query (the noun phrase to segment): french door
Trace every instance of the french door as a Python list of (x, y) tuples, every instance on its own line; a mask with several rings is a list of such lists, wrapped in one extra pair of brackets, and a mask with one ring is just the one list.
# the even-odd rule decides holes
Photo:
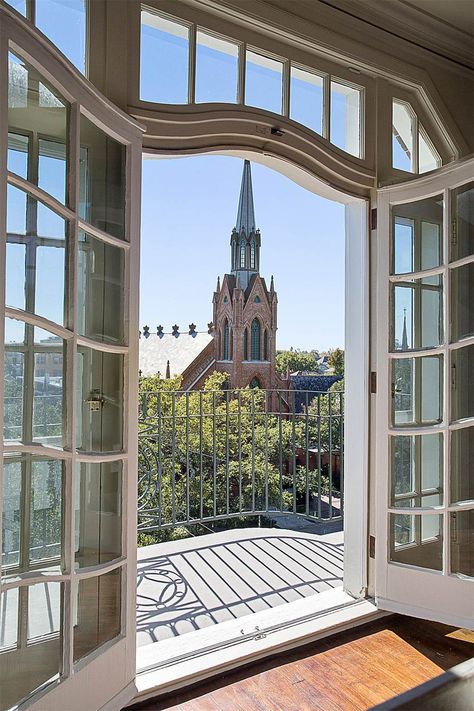
[(376, 598), (380, 608), (467, 627), (474, 626), (474, 160), (465, 160), (405, 184), (385, 188), (378, 191), (377, 261), (377, 345), (376, 464)]
[(115, 697), (116, 709), (132, 697), (135, 672), (136, 497), (137, 363), (137, 289), (130, 289), (131, 279), (137, 284), (141, 135), (139, 127), (98, 95), (97, 91), (27, 23), (2, 6), (0, 10), (0, 170), (0, 264), (4, 378), (1, 393), (2, 438), (0, 624), (0, 711), (21, 705), (52, 709), (99, 709)]

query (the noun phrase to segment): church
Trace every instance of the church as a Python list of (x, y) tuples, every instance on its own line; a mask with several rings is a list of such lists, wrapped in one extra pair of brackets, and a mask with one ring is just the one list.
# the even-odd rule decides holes
[(182, 376), (181, 390), (197, 390), (202, 388), (207, 377), (215, 371), (228, 373), (230, 388), (257, 387), (269, 389), (288, 389), (291, 381), (280, 376), (276, 369), (276, 345), (278, 300), (272, 275), (269, 288), (260, 273), (261, 234), (256, 225), (250, 161), (245, 160), (243, 170), (236, 222), (231, 234), (231, 271), (223, 276), (222, 282), (218, 276), (216, 289), (212, 297), (213, 317), (206, 332), (197, 332), (193, 323), (184, 334), (176, 324), (170, 333), (165, 333), (162, 326), (158, 326), (155, 334), (146, 325), (140, 335), (140, 372), (144, 377), (160, 373), (163, 377)]

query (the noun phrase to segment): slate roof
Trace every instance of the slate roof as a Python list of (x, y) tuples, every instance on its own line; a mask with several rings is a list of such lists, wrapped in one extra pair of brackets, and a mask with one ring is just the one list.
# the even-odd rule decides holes
[(167, 363), (169, 359), (171, 377), (181, 374), (213, 339), (212, 335), (207, 332), (198, 332), (194, 334), (180, 333), (176, 336), (170, 333), (164, 333), (161, 337), (151, 332), (146, 338), (142, 333), (139, 343), (139, 368), (143, 376), (156, 375), (158, 371), (165, 378)]
[[(290, 375), (291, 386), (295, 391), (295, 412), (301, 412), (303, 404), (306, 404), (306, 393), (303, 391), (326, 392), (336, 382), (344, 378), (340, 375), (321, 375), (313, 373), (299, 373)], [(311, 399), (311, 395), (307, 396)]]

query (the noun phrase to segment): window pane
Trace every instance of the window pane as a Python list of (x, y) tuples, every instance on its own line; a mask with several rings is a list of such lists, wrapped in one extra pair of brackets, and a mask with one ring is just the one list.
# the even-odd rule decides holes
[(474, 181), (456, 189), (451, 192), (451, 200), (454, 222), (455, 233), (452, 236), (452, 250), (451, 259), (456, 260), (474, 254)]
[(63, 386), (64, 348), (63, 341), (60, 337), (35, 334), (35, 342), (43, 346), (44, 350), (35, 353), (34, 360), (34, 388), (32, 433), (33, 439), (46, 445), (62, 447), (64, 431), (63, 418)]
[(77, 373), (78, 380), (77, 419), (77, 445), (79, 449), (87, 451), (116, 451), (122, 448), (123, 373), (123, 356), (118, 354), (102, 353), (85, 347), (79, 349)]
[(5, 573), (7, 568), (11, 566), (18, 566), (20, 562), (20, 514), (22, 479), (22, 465), (21, 461), (10, 461), (5, 458), (3, 470), (3, 498), (2, 531), (3, 542), (2, 561), (3, 573)]
[(415, 172), (414, 157), (414, 137), (415, 115), (410, 105), (394, 100), (392, 104), (392, 165), (394, 168), (410, 172)]
[(406, 283), (398, 283), (393, 286), (393, 313), (392, 317), (394, 325), (392, 344), (392, 350), (405, 350), (440, 346), (443, 340), (443, 294), (442, 277), (435, 276), (424, 279), (413, 280)]
[(20, 13), (24, 16), (26, 17), (26, 0), (5, 0), (6, 2), (14, 8)]
[(140, 92), (140, 99), (151, 102), (177, 104), (184, 104), (188, 102), (189, 35), (189, 27), (161, 16), (148, 10), (142, 9), (141, 14)]
[(8, 146), (7, 169), (25, 179), (28, 179), (28, 166), (29, 140), (27, 136), (18, 133), (8, 132)]
[(18, 632), (18, 608), (19, 588), (13, 588), (4, 591), (0, 596), (0, 654), (4, 653), (4, 650), (17, 644)]
[[(15, 638), (18, 621), (20, 601), (26, 594), (28, 615), (27, 623), (28, 637), (35, 640), (34, 644), (2, 650), (0, 657), (0, 669), (1, 709), (10, 709), (47, 682), (58, 678), (61, 674), (62, 660), (61, 630), (62, 624), (61, 598), (63, 593), (62, 584), (54, 582), (40, 583), (16, 590), (9, 590), (1, 594), (0, 605), (0, 630), (4, 630), (5, 638), (11, 640)], [(13, 609), (16, 601), (18, 610)]]
[(443, 260), (442, 250), (443, 196), (439, 195), (428, 199), (402, 205), (394, 206), (392, 210), (393, 217), (392, 273), (399, 274), (425, 270), (435, 268), (441, 265)]
[(40, 133), (39, 148), (38, 185), (64, 203), (66, 192), (68, 105), (58, 92), (45, 81), (38, 71), (10, 52), (9, 55), (8, 121), (12, 138), (10, 142), (9, 163), (14, 171), (26, 178), (26, 157), (18, 155), (29, 148), (24, 137), (20, 137), (19, 133), (26, 133), (36, 137)]
[(451, 431), (451, 503), (474, 500), (474, 478), (473, 474), (474, 452), (474, 427), (470, 427)]
[(6, 441), (13, 440), (20, 440), (22, 436), (23, 408), (23, 389), (24, 367), (24, 354), (20, 352), (15, 352), (9, 350), (5, 352), (4, 369), (4, 431), (3, 436)]
[(247, 49), (246, 56), (245, 102), (245, 104), (258, 107), (278, 114), (282, 114), (283, 83), (283, 63)]
[(84, 567), (104, 563), (119, 557), (121, 553), (121, 509), (122, 465), (120, 461), (100, 464), (92, 464), (82, 463), (78, 465), (78, 487), (75, 507), (76, 513), (76, 562), (79, 567)]
[(474, 263), (470, 263), (451, 271), (451, 341), (457, 341), (469, 337), (474, 336)]
[(35, 11), (36, 25), (81, 72), (85, 74), (86, 66), (86, 0), (36, 0)]
[(335, 145), (345, 151), (357, 157), (361, 157), (361, 94), (360, 90), (336, 81), (331, 81), (330, 124), (330, 141)]
[(393, 359), (392, 364), (392, 425), (397, 426), (407, 426), (440, 422), (442, 418), (442, 370), (443, 358), (439, 356), (426, 356), (417, 358)]
[(474, 509), (469, 510), (450, 513), (451, 543), (451, 572), (473, 577), (474, 575)]
[(124, 253), (122, 249), (107, 244), (79, 229), (78, 278), (78, 327), (79, 333), (101, 341), (122, 342), (124, 333)]
[(126, 148), (114, 139), (109, 136), (81, 114), (80, 122), (81, 148), (86, 149), (81, 151), (80, 170), (79, 180), (82, 188), (83, 200), (80, 204), (80, 216), (94, 226), (116, 237), (124, 238), (125, 172)]
[(290, 82), (290, 118), (295, 120), (322, 135), (323, 129), (323, 91), (324, 81), (323, 77), (308, 71), (300, 69), (296, 67), (291, 67)]
[(424, 130), (420, 125), (419, 136), (419, 142), (418, 146), (419, 154), (418, 158), (419, 162), (419, 173), (424, 173), (435, 169), (441, 167), (441, 160), (437, 152), (431, 142), (428, 138)]
[(452, 409), (451, 416), (452, 420), (456, 420), (474, 416), (474, 345), (473, 345), (451, 351), (452, 387)]
[(77, 661), (120, 633), (121, 599), (121, 570), (117, 569), (98, 577), (80, 580), (78, 584), (77, 603), (77, 623), (74, 629), (74, 661)]
[(391, 532), (390, 561), (436, 570), (442, 570), (442, 558), (443, 536), (442, 532), (443, 516), (436, 514), (426, 516), (407, 514), (390, 514)]
[[(54, 566), (54, 559), (60, 558), (62, 551), (62, 544), (63, 532), (62, 519), (63, 499), (62, 495), (63, 485), (63, 464), (57, 460), (42, 460), (38, 458), (30, 459), (31, 473), (30, 514), (29, 530), (30, 561), (36, 564), (40, 561), (50, 561), (50, 563), (45, 563), (50, 571)], [(27, 459), (24, 465), (29, 465)]]
[(391, 451), (392, 491), (391, 498), (392, 506), (409, 507), (414, 507), (439, 505), (443, 503), (443, 439), (441, 434), (434, 435), (400, 436), (392, 437)]
[(198, 30), (196, 38), (196, 102), (216, 102), (235, 103), (237, 99), (238, 73), (238, 45)]

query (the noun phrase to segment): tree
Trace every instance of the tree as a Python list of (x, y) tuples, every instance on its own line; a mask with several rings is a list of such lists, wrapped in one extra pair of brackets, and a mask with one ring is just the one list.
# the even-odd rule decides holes
[(331, 367), (334, 368), (334, 373), (337, 375), (344, 375), (344, 351), (339, 348), (331, 349), (328, 354), (328, 362)]
[(313, 371), (317, 370), (317, 363), (313, 354), (296, 350), (292, 350), (288, 351), (281, 351), (276, 354), (276, 369), (281, 375), (285, 375), (289, 366), (290, 372), (301, 371)]

